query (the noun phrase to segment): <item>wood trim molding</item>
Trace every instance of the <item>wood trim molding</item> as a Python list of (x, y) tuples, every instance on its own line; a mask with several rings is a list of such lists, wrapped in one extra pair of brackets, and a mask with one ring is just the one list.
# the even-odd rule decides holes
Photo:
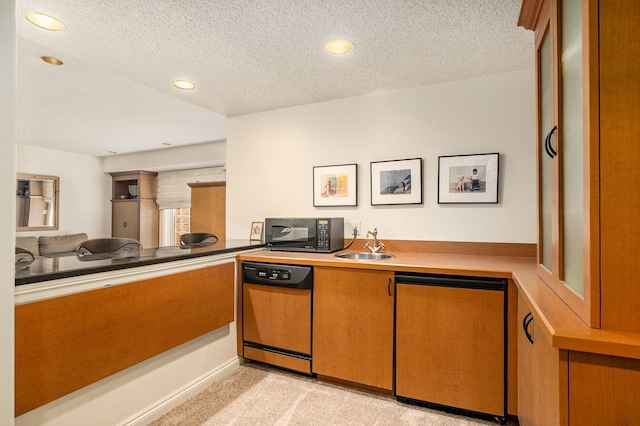
[(533, 30), (535, 28), (542, 5), (543, 1), (541, 0), (523, 0), (518, 20), (518, 26), (521, 26), (529, 30)]
[(226, 181), (216, 181), (214, 182), (195, 182), (187, 183), (187, 185), (191, 188), (202, 188), (211, 187), (226, 186)]
[[(483, 242), (428, 241), (414, 240), (381, 240), (385, 245), (385, 252), (392, 252), (433, 253), (466, 255), (471, 254), (485, 256), (516, 257), (535, 258), (537, 247), (536, 243), (505, 243)], [(364, 244), (369, 240), (363, 239), (356, 239), (348, 251), (365, 251)], [(351, 240), (345, 239), (345, 247)]]

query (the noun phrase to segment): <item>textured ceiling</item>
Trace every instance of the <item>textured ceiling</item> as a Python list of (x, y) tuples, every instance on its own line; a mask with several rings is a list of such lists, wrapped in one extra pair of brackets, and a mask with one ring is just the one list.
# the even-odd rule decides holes
[[(225, 117), (366, 94), (374, 92), (416, 87), (533, 67), (533, 33), (516, 26), (521, 0), (156, 0), (17, 0), (18, 68), (18, 143), (104, 156), (110, 150), (119, 153), (159, 149), (165, 141), (175, 146), (221, 140), (226, 137)], [(45, 31), (29, 24), (24, 17), (26, 11), (40, 11), (61, 19), (68, 27), (62, 32)], [(355, 50), (347, 56), (331, 57), (321, 49), (325, 41), (344, 37), (355, 42)], [(187, 92), (174, 89), (170, 82), (177, 78), (195, 81), (197, 88)], [(55, 55), (65, 62), (57, 68), (39, 60), (40, 55)]]

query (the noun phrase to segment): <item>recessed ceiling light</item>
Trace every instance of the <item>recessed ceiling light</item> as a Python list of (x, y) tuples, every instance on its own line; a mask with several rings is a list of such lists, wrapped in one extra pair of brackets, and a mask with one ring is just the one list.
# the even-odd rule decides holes
[(58, 31), (62, 30), (66, 27), (62, 22), (55, 18), (45, 14), (37, 12), (30, 12), (26, 14), (26, 19), (33, 24), (41, 28), (53, 31)]
[(111, 150), (107, 151), (109, 154), (117, 154), (117, 152), (115, 151), (109, 151)]
[(40, 58), (45, 62), (46, 62), (53, 65), (62, 65), (63, 63), (60, 59), (50, 56), (41, 56)]
[(171, 146), (171, 143), (166, 142), (162, 142), (162, 145), (167, 146)]
[(332, 40), (328, 42), (324, 45), (324, 50), (329, 53), (336, 55), (340, 55), (348, 53), (353, 49), (354, 45), (351, 41), (342, 39), (335, 39), (337, 40)]
[(192, 82), (185, 80), (175, 80), (174, 82), (173, 80), (173, 85), (177, 88), (185, 90), (190, 90), (195, 88), (195, 84)]

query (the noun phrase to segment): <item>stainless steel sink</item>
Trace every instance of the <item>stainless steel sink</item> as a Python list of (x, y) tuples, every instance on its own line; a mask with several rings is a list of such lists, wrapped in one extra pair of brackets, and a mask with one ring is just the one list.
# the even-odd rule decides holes
[(346, 259), (362, 261), (373, 260), (380, 260), (392, 258), (396, 257), (390, 254), (382, 253), (358, 252), (346, 252), (344, 253), (336, 254), (335, 257)]

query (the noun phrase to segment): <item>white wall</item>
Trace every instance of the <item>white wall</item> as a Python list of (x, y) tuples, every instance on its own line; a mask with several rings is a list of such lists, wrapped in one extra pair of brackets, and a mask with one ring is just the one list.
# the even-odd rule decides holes
[(110, 176), (102, 171), (102, 166), (99, 158), (92, 156), (22, 145), (17, 146), (17, 172), (58, 176), (60, 180), (59, 230), (55, 231), (20, 232), (19, 236), (59, 235), (83, 232), (87, 233), (89, 238), (107, 237), (111, 235), (110, 213)]
[[(377, 227), (381, 239), (511, 242), (532, 243), (536, 241), (536, 221), (534, 71), (526, 70), (420, 88), (381, 93), (230, 118), (228, 124), (227, 155), (227, 235), (231, 238), (246, 238), (251, 223), (272, 216), (344, 216), (346, 223), (360, 219), (364, 231)], [(437, 203), (437, 178), (438, 156), (500, 152), (500, 171), (499, 204), (447, 205)], [(370, 162), (412, 158), (424, 158), (423, 205), (370, 206)], [(358, 207), (312, 207), (312, 166), (358, 163)], [(351, 225), (345, 225), (345, 236), (351, 236)]]
[(14, 352), (15, 348), (14, 337), (14, 270), (15, 204), (15, 172), (16, 120), (16, 70), (15, 29), (15, 0), (0, 0), (0, 81), (0, 150), (0, 203), (3, 207), (0, 211), (0, 275), (3, 281), (0, 290), (0, 425), (14, 425)]

